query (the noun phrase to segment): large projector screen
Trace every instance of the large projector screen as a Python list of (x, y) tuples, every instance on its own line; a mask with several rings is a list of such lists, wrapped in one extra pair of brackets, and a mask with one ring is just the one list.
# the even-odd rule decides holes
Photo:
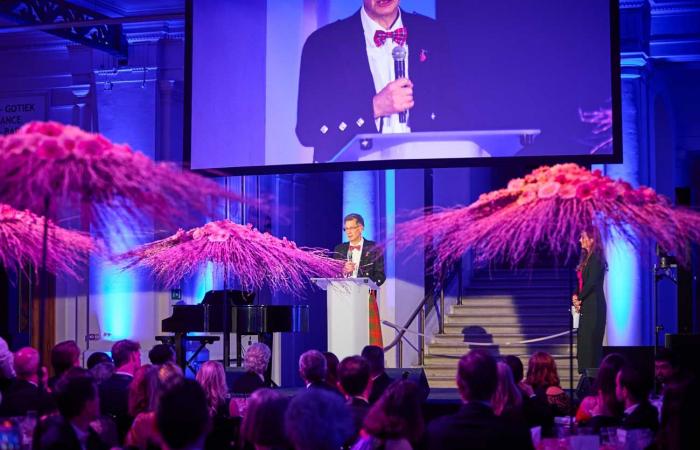
[[(617, 0), (319, 0), (189, 0), (187, 7), (186, 157), (193, 169), (223, 169), (233, 174), (414, 167), (446, 167), (495, 164), (517, 158), (547, 162), (574, 161), (588, 164), (621, 161), (619, 52)], [(399, 58), (408, 79), (396, 81), (395, 56)], [(387, 14), (398, 2), (400, 11), (394, 23), (386, 23)]]

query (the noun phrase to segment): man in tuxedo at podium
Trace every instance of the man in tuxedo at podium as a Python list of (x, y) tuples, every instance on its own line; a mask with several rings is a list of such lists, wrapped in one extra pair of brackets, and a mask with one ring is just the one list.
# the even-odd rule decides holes
[[(302, 145), (314, 147), (314, 162), (327, 162), (358, 133), (407, 133), (413, 131), (459, 130), (462, 115), (454, 93), (455, 85), (446, 38), (434, 19), (419, 14), (405, 12), (399, 8), (399, 0), (363, 0), (361, 8), (353, 15), (320, 28), (310, 35), (303, 48), (300, 69), (296, 133)], [(397, 46), (406, 50), (405, 65), (405, 77), (396, 78), (392, 53)], [(404, 120), (400, 120), (400, 112), (407, 112)]]
[[(379, 286), (387, 279), (384, 270), (384, 259), (383, 254), (373, 241), (363, 238), (364, 220), (362, 216), (353, 212), (344, 218), (344, 231), (349, 241), (338, 245), (334, 248), (334, 257), (346, 260), (343, 270), (343, 276), (357, 278), (367, 277), (373, 281)], [(377, 293), (374, 289), (369, 291), (369, 344), (383, 347), (380, 320), (377, 299)]]

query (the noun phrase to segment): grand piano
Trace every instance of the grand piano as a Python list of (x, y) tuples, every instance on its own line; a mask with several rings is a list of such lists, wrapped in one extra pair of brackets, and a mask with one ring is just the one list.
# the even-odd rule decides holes
[[(254, 293), (235, 290), (213, 290), (207, 292), (199, 305), (174, 305), (172, 315), (162, 321), (162, 331), (175, 334), (171, 336), (158, 336), (158, 340), (174, 344), (178, 363), (184, 371), (206, 345), (219, 340), (218, 336), (188, 336), (190, 332), (223, 333), (224, 367), (230, 366), (230, 352), (229, 337), (230, 333), (237, 333), (236, 359), (239, 366), (241, 362), (241, 335), (258, 335), (258, 342), (266, 342), (272, 350), (272, 332), (307, 332), (309, 327), (309, 305), (253, 305)], [(185, 355), (187, 341), (197, 341), (201, 345), (188, 361)], [(223, 307), (226, 303), (230, 306), (227, 310)], [(229, 327), (224, 327), (228, 317)]]

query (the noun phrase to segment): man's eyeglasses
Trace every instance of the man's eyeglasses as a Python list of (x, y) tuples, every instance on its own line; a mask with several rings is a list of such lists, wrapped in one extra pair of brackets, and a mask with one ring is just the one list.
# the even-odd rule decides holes
[(351, 227), (344, 227), (343, 230), (345, 232), (354, 230), (359, 228), (359, 226), (353, 226)]

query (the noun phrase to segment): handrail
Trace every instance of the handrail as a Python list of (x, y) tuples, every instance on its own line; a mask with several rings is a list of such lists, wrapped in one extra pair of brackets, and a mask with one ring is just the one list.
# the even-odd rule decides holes
[[(408, 329), (424, 308), (429, 299), (433, 298), (435, 292), (430, 293), (425, 295), (406, 322), (400, 329), (391, 343), (384, 347), (384, 352), (388, 351), (399, 343)], [(440, 283), (440, 287), (444, 290), (445, 287), (451, 284), (455, 277), (460, 272), (454, 271), (450, 271), (446, 281)]]

